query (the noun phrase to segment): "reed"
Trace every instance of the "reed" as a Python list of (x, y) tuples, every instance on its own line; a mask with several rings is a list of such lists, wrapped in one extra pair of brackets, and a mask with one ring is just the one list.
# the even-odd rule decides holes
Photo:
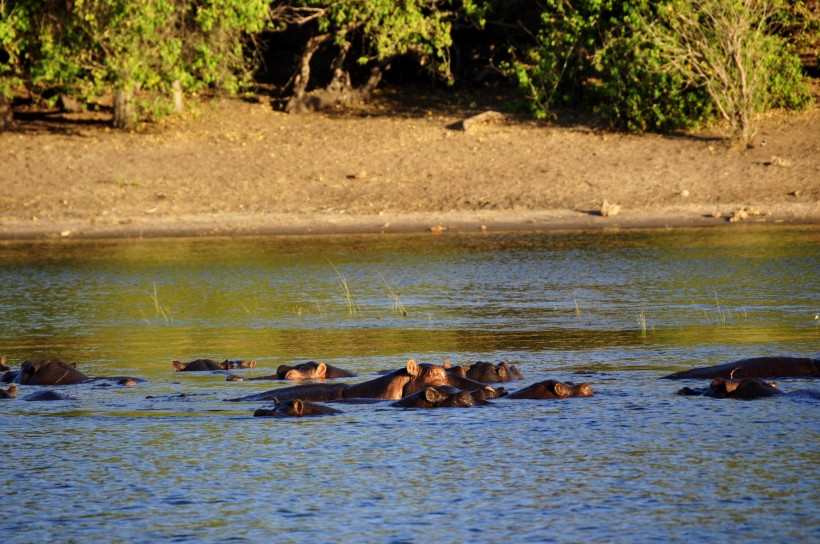
[(328, 258), (328, 262), (336, 273), (340, 281), (348, 310), (349, 315), (356, 315), (360, 313), (358, 307), (353, 300), (348, 284), (344, 276), (340, 272), (334, 264)]
[(644, 336), (646, 336), (647, 332), (647, 328), (646, 317), (644, 311), (642, 311), (638, 313), (637, 322), (638, 324), (641, 329), (643, 337)]
[(156, 284), (154, 281), (153, 286), (153, 294), (151, 297), (155, 305), (156, 317), (158, 320), (161, 316), (166, 322), (174, 321), (170, 311), (169, 307), (160, 303)]
[(389, 284), (381, 273), (377, 272), (382, 281), (387, 288), (390, 295), (393, 301), (392, 313), (401, 315), (406, 318), (408, 314), (402, 302), (401, 302), (399, 293)]

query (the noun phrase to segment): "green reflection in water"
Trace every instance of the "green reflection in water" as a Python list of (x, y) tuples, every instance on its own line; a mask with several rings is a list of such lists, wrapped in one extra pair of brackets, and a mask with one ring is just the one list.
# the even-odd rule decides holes
[[(747, 227), (742, 228), (472, 235), (276, 237), (225, 239), (172, 239), (1, 243), (0, 250), (2, 348), (13, 360), (56, 356), (94, 364), (98, 374), (112, 368), (164, 373), (172, 359), (215, 358), (254, 358), (268, 366), (295, 360), (378, 358), (398, 364), (407, 356), (423, 357), (562, 351), (629, 350), (670, 347), (782, 345), (810, 352), (820, 339), (816, 316), (820, 304), (818, 227)], [(351, 315), (340, 276), (347, 282), (356, 311)], [(407, 315), (394, 312), (397, 295)]]

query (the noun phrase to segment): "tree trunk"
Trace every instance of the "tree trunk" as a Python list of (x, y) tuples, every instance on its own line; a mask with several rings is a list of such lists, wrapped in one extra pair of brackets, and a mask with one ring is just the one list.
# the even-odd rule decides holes
[(0, 131), (5, 130), (11, 124), (13, 117), (13, 113), (11, 105), (6, 97), (0, 94)]
[(321, 45), (331, 37), (330, 33), (316, 36), (310, 38), (307, 43), (302, 54), (299, 73), (295, 77), (293, 94), (287, 104), (285, 111), (289, 113), (299, 113), (304, 112), (307, 108), (305, 102), (306, 91), (310, 76), (310, 61), (312, 57)]
[(178, 79), (172, 82), (172, 93), (173, 109), (174, 113), (178, 113), (182, 112), (183, 108), (183, 95), (181, 87), (181, 83)]
[(301, 60), (299, 73), (295, 76), (293, 95), (289, 100), (285, 109), (288, 113), (301, 113), (320, 110), (338, 106), (344, 106), (358, 100), (368, 100), (380, 81), (382, 74), (382, 67), (387, 64), (387, 60), (381, 62), (372, 68), (371, 73), (366, 83), (360, 87), (354, 88), (351, 81), (349, 73), (344, 67), (351, 44), (342, 44), (331, 66), (333, 78), (327, 87), (308, 92), (307, 88), (310, 75), (310, 62), (313, 55), (323, 43), (333, 36), (325, 34), (310, 39), (304, 49)]
[(133, 105), (134, 91), (131, 89), (120, 89), (115, 92), (114, 98), (113, 127), (119, 129), (128, 129), (133, 127), (134, 123), (134, 103)]

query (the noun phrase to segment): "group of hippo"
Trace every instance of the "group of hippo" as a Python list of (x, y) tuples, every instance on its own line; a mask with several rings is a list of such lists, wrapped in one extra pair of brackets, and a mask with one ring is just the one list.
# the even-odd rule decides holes
[[(300, 416), (336, 414), (340, 412), (320, 402), (375, 400), (393, 400), (392, 406), (410, 408), (463, 407), (487, 404), (488, 400), (503, 397), (515, 399), (556, 399), (593, 396), (590, 384), (545, 380), (512, 392), (496, 384), (525, 379), (516, 367), (505, 362), (494, 364), (480, 361), (468, 366), (420, 364), (411, 358), (404, 368), (387, 372), (376, 378), (358, 383), (325, 382), (332, 379), (356, 377), (355, 373), (324, 363), (309, 362), (294, 366), (282, 365), (271, 375), (243, 378), (229, 373), (227, 381), (266, 380), (312, 381), (311, 383), (279, 388), (243, 397), (225, 400), (232, 402), (273, 402), (273, 407), (256, 410), (254, 416)], [(758, 357), (715, 366), (697, 368), (664, 376), (664, 379), (712, 379), (708, 387), (701, 389), (685, 387), (678, 391), (678, 395), (696, 395), (719, 398), (754, 399), (785, 394), (775, 384), (763, 379), (782, 377), (820, 377), (820, 359), (785, 357)], [(38, 362), (24, 361), (18, 371), (8, 369), (5, 354), (0, 361), (0, 383), (11, 383), (6, 390), (0, 389), (0, 398), (14, 398), (17, 384), (45, 386), (93, 383), (100, 385), (134, 386), (145, 380), (129, 377), (90, 377), (78, 370), (76, 364), (49, 358)], [(171, 364), (178, 371), (226, 371), (257, 366), (254, 361), (242, 361), (198, 359), (189, 363), (175, 361)], [(52, 390), (41, 390), (26, 396), (24, 400), (63, 400), (72, 398)]]

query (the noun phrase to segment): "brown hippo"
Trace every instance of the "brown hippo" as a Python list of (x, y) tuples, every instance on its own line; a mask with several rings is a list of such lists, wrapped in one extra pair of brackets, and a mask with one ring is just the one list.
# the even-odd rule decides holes
[(470, 366), (466, 371), (466, 377), (473, 380), (484, 383), (494, 383), (505, 382), (525, 379), (516, 366), (503, 362), (496, 365), (486, 362), (478, 361)]
[(119, 385), (132, 386), (145, 381), (144, 379), (118, 376), (110, 377), (91, 377), (76, 369), (76, 363), (67, 363), (58, 359), (47, 359), (36, 362), (24, 361), (21, 365), (20, 370), (7, 372), (1, 377), (0, 381), (7, 383), (12, 382), (17, 384), (47, 386), (60, 385), (70, 385), (95, 382), (113, 382)]
[(29, 385), (69, 385), (81, 383), (92, 379), (80, 371), (76, 369), (76, 363), (67, 363), (58, 359), (46, 359), (36, 362), (26, 360), (22, 363), (20, 370), (7, 372), (3, 377), (1, 381)]
[(275, 389), (270, 391), (235, 399), (227, 399), (231, 401), (270, 401), (278, 397), (281, 401), (297, 399), (316, 401), (325, 401), (360, 398), (397, 400), (430, 386), (448, 385), (460, 389), (469, 391), (482, 390), (488, 398), (496, 398), (499, 393), (492, 387), (475, 381), (448, 374), (446, 368), (440, 365), (418, 364), (412, 358), (404, 368), (390, 372), (378, 378), (352, 385), (340, 384), (307, 384)]
[(184, 371), (217, 371), (241, 368), (252, 368), (256, 366), (255, 360), (243, 361), (245, 360), (238, 360), (232, 361), (227, 359), (221, 363), (208, 359), (198, 359), (188, 363), (184, 363), (176, 360), (171, 363), (177, 372)]
[(708, 379), (721, 378), (725, 379), (746, 378), (808, 377), (820, 377), (820, 360), (808, 358), (784, 357), (756, 357), (714, 366), (696, 368), (663, 376), (662, 379), (680, 379), (701, 378)]
[(233, 375), (228, 376), (227, 381), (266, 380), (289, 380), (293, 381), (310, 380), (319, 380), (340, 378), (347, 377), (357, 377), (357, 374), (331, 365), (312, 361), (294, 366), (280, 365), (275, 374), (264, 376), (244, 378)]
[(545, 380), (547, 381), (538, 382), (520, 390), (510, 393), (507, 397), (515, 399), (554, 399), (576, 397), (586, 397), (593, 396), (593, 392), (589, 384), (585, 382), (580, 384), (576, 385), (571, 382), (564, 383), (556, 380)]
[(10, 367), (6, 366), (7, 364), (7, 358), (6, 354), (3, 354), (0, 358), (0, 371), (4, 372), (10, 370)]
[(393, 403), (392, 406), (406, 408), (427, 408), (450, 407), (468, 407), (478, 405), (488, 404), (485, 397), (483, 390), (476, 390), (472, 392), (462, 390), (449, 386), (438, 386), (434, 387), (427, 387), (422, 390), (407, 396)]
[(259, 409), (254, 412), (254, 417), (294, 417), (309, 416), (332, 415), (341, 413), (340, 411), (323, 405), (299, 399), (289, 400), (282, 402), (275, 398), (276, 402), (274, 409)]
[(40, 390), (42, 391), (37, 391), (25, 396), (22, 400), (27, 401), (50, 401), (73, 400), (77, 400), (77, 399), (68, 395), (51, 390)]
[(0, 389), (0, 399), (8, 399), (16, 397), (16, 392), (17, 386), (14, 384), (10, 384), (8, 388), (5, 390)]
[(715, 398), (727, 398), (749, 400), (782, 395), (785, 393), (777, 387), (775, 382), (768, 382), (755, 378), (747, 378), (727, 380), (720, 378), (715, 378), (711, 383), (708, 388), (699, 390), (686, 387), (678, 391), (678, 394), (686, 396), (699, 395)]

